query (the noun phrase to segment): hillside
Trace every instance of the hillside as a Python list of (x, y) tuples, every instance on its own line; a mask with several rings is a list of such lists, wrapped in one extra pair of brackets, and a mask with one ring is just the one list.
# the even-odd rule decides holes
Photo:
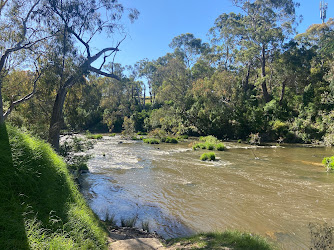
[(106, 249), (106, 231), (85, 202), (69, 173), (63, 160), (53, 151), (49, 145), (26, 134), (20, 132), (15, 128), (7, 126), (7, 132), (5, 127), (0, 127), (0, 160), (1, 164), (0, 179), (0, 241), (3, 249), (48, 249), (60, 248), (69, 249), (73, 248), (88, 249)]

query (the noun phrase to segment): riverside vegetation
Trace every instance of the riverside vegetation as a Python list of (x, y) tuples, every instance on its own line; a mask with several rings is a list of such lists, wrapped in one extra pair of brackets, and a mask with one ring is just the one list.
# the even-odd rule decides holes
[(15, 128), (8, 126), (8, 138), (6, 128), (2, 125), (0, 134), (1, 162), (3, 167), (0, 176), (1, 180), (0, 195), (2, 200), (0, 204), (0, 240), (2, 249), (107, 249), (107, 232), (94, 213), (90, 210), (68, 171), (66, 164), (46, 143), (21, 132)]
[[(140, 16), (136, 9), (124, 7), (121, 1), (105, 0), (103, 6), (99, 6), (100, 1), (68, 0), (65, 7), (62, 1), (0, 1), (0, 25), (3, 29), (0, 38), (0, 135), (1, 165), (1, 209), (0, 239), (4, 248), (105, 248), (106, 233), (85, 203), (68, 173), (66, 164), (43, 140), (49, 142), (55, 150), (61, 153), (59, 138), (61, 132), (118, 132), (135, 133), (141, 131), (160, 138), (143, 138), (144, 142), (151, 144), (164, 142), (174, 143), (189, 136), (201, 136), (212, 135), (220, 140), (251, 140), (258, 144), (259, 140), (268, 141), (321, 144), (327, 146), (334, 146), (334, 18), (329, 18), (326, 22), (312, 25), (302, 33), (296, 34), (295, 29), (299, 21), (296, 15), (297, 1), (245, 0), (232, 1), (241, 12), (221, 13), (208, 31), (209, 42), (204, 42), (190, 33), (181, 34), (171, 39), (169, 52), (155, 59), (144, 59), (131, 66), (105, 61), (119, 50), (118, 45), (94, 51), (92, 41), (99, 39), (99, 34), (108, 32), (111, 37), (118, 30), (122, 30), (122, 16), (126, 14), (132, 22)], [(225, 150), (225, 146), (220, 142), (213, 142), (208, 138), (194, 145), (194, 149)], [(88, 169), (83, 160), (65, 152), (67, 164), (73, 170)], [(323, 162), (330, 173), (333, 169), (333, 157), (327, 157)], [(104, 56), (103, 64), (96, 68), (92, 66)], [(37, 138), (19, 132), (15, 127), (29, 132)], [(99, 140), (102, 135), (87, 135), (90, 139)], [(8, 126), (9, 142), (4, 121), (13, 126)]]

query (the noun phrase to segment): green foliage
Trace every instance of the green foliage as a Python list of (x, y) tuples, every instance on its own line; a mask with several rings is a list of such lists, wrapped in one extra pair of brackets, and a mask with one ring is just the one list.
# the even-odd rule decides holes
[(327, 172), (331, 172), (334, 171), (334, 156), (330, 157), (326, 157), (322, 160), (322, 164), (323, 163), (325, 167)]
[(116, 135), (116, 133), (112, 133), (111, 132), (110, 137), (115, 137)]
[(189, 136), (187, 135), (181, 135), (177, 136), (177, 139), (180, 140), (185, 140), (189, 138)]
[[(75, 136), (67, 139), (61, 144), (59, 150), (59, 154), (64, 157), (64, 161), (65, 161), (69, 169), (72, 170), (77, 171), (88, 170), (87, 162), (91, 157), (91, 155), (75, 154), (78, 153), (83, 152), (93, 147), (93, 143), (90, 141), (85, 140), (81, 138)], [(88, 138), (88, 136), (94, 136), (90, 134), (89, 134), (85, 136)]]
[(149, 133), (140, 131), (136, 133), (138, 134), (136, 135), (147, 135)]
[(216, 157), (215, 153), (211, 152), (209, 153), (203, 153), (200, 158), (200, 160), (205, 161), (209, 160), (210, 161), (214, 161)]
[(99, 140), (103, 138), (104, 137), (100, 134), (88, 134), (90, 135), (86, 135), (87, 139), (94, 139)]
[(133, 122), (132, 118), (124, 117), (123, 128), (122, 134), (126, 135), (130, 135), (134, 133), (135, 129), (134, 124), (134, 120)]
[(171, 137), (162, 137), (161, 140), (161, 142), (170, 143), (174, 143), (174, 144), (178, 143), (178, 142), (177, 138)]
[(152, 144), (159, 144), (160, 142), (160, 140), (153, 138), (145, 138), (147, 139), (143, 139), (144, 144), (145, 143)]
[(121, 226), (123, 227), (127, 227), (134, 228), (137, 221), (137, 216), (134, 216), (134, 217), (126, 219), (122, 218), (121, 219)]
[(210, 135), (208, 136), (202, 136), (198, 139), (201, 141), (205, 141), (203, 142), (214, 144), (220, 141), (214, 136)]
[[(101, 226), (98, 219), (89, 208), (69, 173), (65, 162), (46, 143), (20, 132), (16, 128), (8, 127), (11, 154), (6, 154), (7, 164), (10, 164), (8, 156), (12, 155), (12, 168), (4, 168), (0, 175), (1, 182), (0, 189), (2, 200), (0, 207), (0, 227), (4, 226), (7, 230), (0, 230), (0, 240), (3, 248), (8, 249), (56, 249), (60, 248), (71, 249), (106, 249), (107, 234)], [(6, 176), (8, 170), (13, 170), (12, 177)], [(0, 150), (4, 145), (1, 140)], [(1, 161), (4, 159), (1, 151)], [(1, 131), (0, 138), (4, 132)]]
[(219, 151), (224, 151), (226, 148), (224, 144), (223, 143), (219, 143), (215, 145), (215, 148)]
[(149, 226), (149, 222), (147, 221), (148, 222), (142, 221), (141, 226), (142, 224), (142, 229), (147, 232), (150, 232)]
[(224, 151), (226, 148), (224, 144), (220, 142), (217, 138), (211, 135), (209, 136), (204, 136), (206, 137), (201, 136), (199, 139), (199, 140), (205, 142), (203, 143), (198, 143), (192, 146), (193, 150), (200, 149), (204, 149), (213, 150), (215, 149), (219, 151)]
[(168, 240), (168, 247), (177, 243), (182, 249), (182, 246), (190, 246), (194, 245), (192, 249), (224, 249), (229, 248), (233, 249), (266, 250), (276, 249), (276, 247), (270, 243), (264, 238), (260, 236), (249, 233), (245, 233), (237, 231), (224, 231), (226, 232), (203, 233), (188, 237), (184, 238), (179, 238)]
[(132, 135), (131, 140), (143, 140), (143, 137), (142, 136), (138, 138), (137, 136), (133, 136)]

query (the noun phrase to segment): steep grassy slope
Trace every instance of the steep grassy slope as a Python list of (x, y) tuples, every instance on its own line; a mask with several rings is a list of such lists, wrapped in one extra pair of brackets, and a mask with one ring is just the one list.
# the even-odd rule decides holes
[(5, 127), (0, 128), (0, 164), (1, 168), (0, 175), (0, 241), (3, 249), (25, 249), (29, 248), (38, 249), (60, 248), (69, 249), (75, 248), (86, 249), (101, 249), (106, 248), (106, 233), (96, 217), (88, 207), (68, 172), (65, 164), (59, 156), (50, 148), (48, 144), (20, 132), (16, 129), (7, 126), (8, 136)]

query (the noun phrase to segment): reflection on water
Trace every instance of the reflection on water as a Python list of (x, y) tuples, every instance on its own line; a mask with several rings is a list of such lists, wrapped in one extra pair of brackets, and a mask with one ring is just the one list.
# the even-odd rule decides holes
[(264, 147), (256, 148), (234, 143), (226, 143), (229, 149), (224, 152), (215, 152), (219, 160), (214, 162), (203, 162), (198, 159), (203, 151), (191, 151), (186, 142), (175, 145), (164, 144), (149, 145), (133, 141), (121, 141), (120, 137), (104, 137), (104, 140), (98, 142), (90, 152), (95, 156), (89, 162), (90, 173), (84, 175), (83, 193), (88, 200), (91, 207), (103, 220), (107, 214), (112, 215), (119, 224), (122, 218), (138, 216), (138, 227), (142, 221), (149, 222), (150, 229), (156, 231), (164, 237), (171, 237), (187, 235), (194, 232), (233, 229), (249, 231), (269, 237), (277, 241), (282, 248), (308, 248), (310, 240), (308, 226), (309, 222), (326, 222), (333, 224), (334, 199), (333, 195), (334, 175), (326, 173), (320, 163), (323, 157), (333, 155), (333, 149), (289, 146), (281, 147)]

